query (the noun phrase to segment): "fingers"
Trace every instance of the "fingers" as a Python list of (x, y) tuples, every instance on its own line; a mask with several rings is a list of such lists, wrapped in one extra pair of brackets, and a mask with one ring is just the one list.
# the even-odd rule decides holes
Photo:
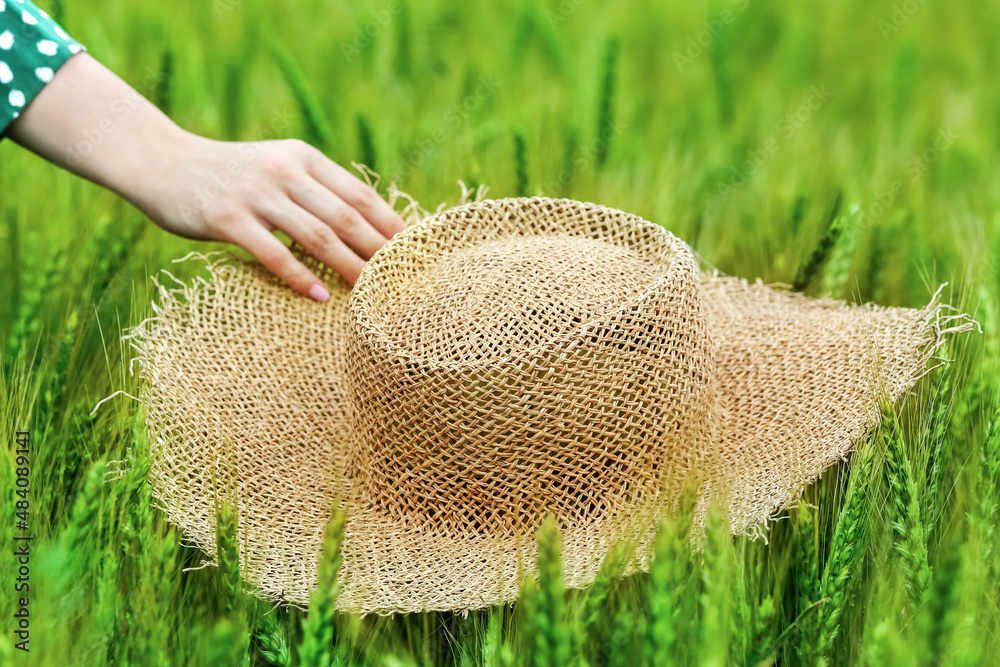
[[(365, 260), (370, 259), (379, 248), (389, 240), (354, 208), (337, 195), (324, 187), (315, 180), (310, 179), (290, 193), (292, 200), (332, 229), (341, 240)], [(306, 239), (321, 232), (310, 228), (306, 233)], [(317, 238), (317, 248), (326, 245), (326, 238)]]
[(353, 175), (341, 166), (319, 153), (309, 164), (308, 170), (311, 176), (349, 205), (355, 209), (379, 232), (387, 239), (404, 229), (406, 225), (402, 219), (374, 189)]
[(245, 224), (241, 225), (237, 243), (252, 254), (269, 270), (298, 292), (321, 302), (326, 301), (329, 297), (329, 293), (321, 282), (306, 266), (299, 262), (285, 245), (256, 221), (248, 220)]
[[(338, 232), (322, 220), (289, 199), (274, 203), (262, 216), (272, 227), (280, 229), (303, 246), (308, 253), (334, 270), (352, 285), (356, 282), (366, 262), (338, 236)], [(381, 240), (371, 252), (377, 250), (385, 240), (366, 223), (361, 222)], [(370, 237), (367, 242), (372, 243)]]

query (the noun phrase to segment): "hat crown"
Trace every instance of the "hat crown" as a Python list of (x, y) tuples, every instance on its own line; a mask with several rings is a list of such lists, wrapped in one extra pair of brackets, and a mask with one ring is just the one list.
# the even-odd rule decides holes
[(372, 318), (389, 349), (408, 360), (430, 368), (448, 364), (477, 365), (498, 364), (546, 346), (563, 344), (606, 314), (639, 297), (668, 267), (641, 260), (625, 248), (590, 238), (563, 234), (554, 236), (517, 236), (490, 240), (449, 251), (434, 264), (400, 283)]
[(390, 521), (489, 535), (527, 534), (545, 512), (554, 512), (568, 525), (585, 525), (656, 500), (667, 475), (686, 473), (707, 448), (713, 357), (703, 315), (697, 266), (687, 246), (660, 227), (618, 210), (572, 201), (535, 198), (470, 204), (427, 218), (394, 237), (369, 263), (352, 292), (348, 338), (349, 368), (355, 430), (347, 455), (349, 477), (357, 484), (364, 503), (379, 507)]

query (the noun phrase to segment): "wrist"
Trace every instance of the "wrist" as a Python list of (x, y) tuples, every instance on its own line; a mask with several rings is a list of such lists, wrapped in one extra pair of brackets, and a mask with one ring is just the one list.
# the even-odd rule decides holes
[(105, 185), (157, 221), (163, 217), (161, 195), (176, 173), (185, 158), (197, 150), (200, 137), (182, 129), (165, 116), (157, 122), (146, 122), (142, 124), (148, 129), (133, 141), (126, 142), (111, 155), (111, 159), (102, 169), (106, 181)]

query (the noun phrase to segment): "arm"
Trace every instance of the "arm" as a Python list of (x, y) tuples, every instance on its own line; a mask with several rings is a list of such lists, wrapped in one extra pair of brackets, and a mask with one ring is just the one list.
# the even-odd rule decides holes
[(406, 225), (374, 190), (314, 148), (298, 140), (247, 142), (219, 142), (186, 132), (86, 52), (72, 56), (10, 126), (6, 134), (16, 142), (48, 160), (121, 195), (166, 230), (188, 238), (229, 242), (243, 247), (296, 290), (324, 302), (328, 295), (320, 280), (293, 256), (291, 252), (271, 231), (282, 230), (353, 284), (365, 262), (391, 237)]

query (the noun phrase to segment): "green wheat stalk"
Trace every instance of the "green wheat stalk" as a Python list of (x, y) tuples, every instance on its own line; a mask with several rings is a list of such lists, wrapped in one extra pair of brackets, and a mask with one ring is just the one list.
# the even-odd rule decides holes
[(16, 357), (21, 347), (41, 328), (41, 320), (39, 314), (43, 307), (43, 303), (50, 298), (65, 273), (67, 261), (67, 253), (65, 248), (60, 247), (50, 259), (41, 280), (26, 291), (21, 301), (19, 311), (8, 340), (7, 355), (12, 358)]
[(793, 291), (804, 291), (821, 272), (844, 230), (844, 221), (838, 215), (842, 202), (842, 193), (838, 192), (826, 223), (824, 232), (806, 260), (801, 266), (793, 284)]
[(377, 171), (377, 156), (371, 123), (366, 114), (359, 112), (356, 115), (356, 125), (359, 147), (360, 162), (374, 171)]
[(228, 140), (236, 140), (241, 137), (244, 124), (243, 80), (245, 64), (241, 59), (237, 60), (238, 56), (232, 58), (226, 62), (223, 84), (222, 109), (222, 115), (225, 119), (222, 129), (224, 138)]
[(563, 577), (561, 557), (561, 538), (557, 522), (553, 515), (547, 515), (537, 530), (536, 537), (538, 552), (537, 558), (539, 593), (535, 619), (537, 630), (535, 634), (535, 666), (540, 667), (561, 667), (568, 664), (570, 656), (570, 632), (566, 617), (565, 584)]
[[(797, 613), (803, 614), (822, 598), (822, 584), (820, 576), (818, 554), (816, 544), (817, 537), (816, 526), (812, 510), (803, 502), (797, 509), (797, 527), (796, 554), (793, 567), (794, 575), (793, 581), (797, 591)], [(803, 620), (797, 652), (801, 664), (813, 664), (816, 660), (816, 615), (811, 615)]]
[(236, 620), (229, 616), (222, 616), (212, 625), (208, 638), (207, 665), (243, 665), (242, 653), (243, 639), (243, 633)]
[(793, 203), (791, 212), (787, 222), (789, 235), (793, 236), (797, 234), (800, 228), (808, 208), (809, 200), (807, 196), (800, 193), (796, 197)]
[(770, 657), (777, 648), (774, 637), (769, 633), (777, 614), (773, 598), (767, 594), (756, 609), (752, 637), (754, 642), (753, 647), (752, 660), (746, 660), (747, 664), (759, 664), (764, 657)]
[[(145, 221), (134, 217), (126, 226), (123, 231), (108, 225), (103, 228), (100, 234), (96, 235), (93, 246), (93, 252), (100, 258), (97, 264), (96, 271), (92, 279), (91, 304), (100, 305), (109, 292), (113, 281), (121, 272), (146, 228)], [(122, 285), (118, 281), (114, 293)]]
[(841, 298), (849, 287), (850, 271), (859, 232), (862, 214), (860, 206), (855, 204), (846, 216), (846, 220), (842, 224), (844, 228), (839, 240), (834, 245), (826, 268), (823, 272), (821, 279), (821, 290), (824, 294), (829, 293), (835, 298)]
[(612, 585), (621, 575), (626, 561), (626, 550), (624, 545), (619, 545), (610, 550), (604, 560), (592, 585), (587, 589), (581, 610), (581, 630), (577, 639), (584, 643), (598, 628), (606, 609), (607, 599), (611, 591)]
[(734, 604), (731, 593), (731, 583), (735, 573), (732, 550), (732, 537), (729, 530), (729, 524), (721, 507), (710, 508), (706, 518), (704, 548), (702, 556), (701, 581), (701, 591), (699, 597), (699, 665), (727, 665), (731, 645)]
[(106, 466), (106, 460), (102, 458), (93, 463), (85, 474), (83, 483), (74, 502), (69, 523), (61, 537), (62, 541), (61, 551), (77, 563), (86, 563), (89, 543), (98, 539), (97, 531), (102, 502), (102, 484)]
[(265, 614), (263, 617), (262, 626), (256, 637), (261, 655), (273, 665), (280, 667), (291, 667), (292, 659), (288, 641), (287, 631), (283, 625), (279, 623), (277, 614)]
[(960, 607), (959, 593), (963, 567), (961, 551), (962, 545), (958, 539), (952, 538), (946, 545), (944, 555), (938, 560), (938, 566), (934, 571), (933, 589), (929, 604), (924, 606), (920, 611), (926, 618), (921, 620), (920, 627), (928, 627), (927, 636), (928, 658), (932, 661), (942, 659), (947, 639), (953, 632), (957, 615), (957, 611)]
[(865, 533), (865, 519), (868, 508), (867, 497), (868, 487), (873, 474), (875, 447), (873, 441), (866, 440), (854, 456), (855, 465), (849, 481), (844, 504), (837, 519), (830, 551), (823, 573), (822, 588), (826, 601), (820, 612), (818, 627), (818, 649), (820, 663), (829, 664), (832, 658), (833, 647), (840, 630), (840, 619), (847, 604), (847, 595), (853, 575), (860, 569), (866, 548)]
[(563, 140), (563, 161), (558, 184), (559, 188), (556, 194), (561, 197), (565, 197), (569, 195), (572, 190), (575, 178), (575, 171), (578, 146), (578, 133), (575, 127), (570, 126), (564, 129)]
[[(948, 435), (951, 415), (950, 404), (953, 399), (953, 385), (954, 363), (947, 363), (940, 371), (937, 388), (934, 393), (934, 406), (928, 427), (929, 438), (928, 447), (929, 452), (925, 472), (925, 491), (922, 497), (923, 502), (922, 515), (929, 527), (936, 523), (939, 509), (937, 505), (945, 467), (942, 459), (944, 446)], [(948, 357), (949, 347), (946, 342), (942, 347), (942, 356)]]
[(157, 105), (165, 115), (170, 116), (173, 108), (173, 96), (174, 62), (174, 55), (171, 49), (167, 47), (162, 54), (158, 80), (155, 93), (156, 95)]
[(412, 73), (412, 61), (413, 55), (411, 41), (410, 11), (409, 4), (400, 0), (399, 11), (394, 21), (395, 49), (395, 60), (397, 76), (402, 79), (409, 79)]
[(55, 410), (61, 403), (69, 384), (67, 377), (70, 361), (74, 347), (79, 319), (75, 307), (70, 313), (65, 323), (65, 327), (60, 338), (53, 372), (49, 375), (43, 395), (42, 419), (46, 420), (45, 437), (49, 434), (51, 425), (48, 421), (56, 417)]
[(269, 39), (269, 46), (273, 57), (299, 108), (305, 123), (307, 141), (327, 151), (334, 146), (334, 133), (326, 111), (313, 91), (308, 78), (290, 50), (279, 39)]
[(620, 602), (613, 617), (606, 663), (607, 667), (633, 667), (635, 663), (635, 657), (632, 650), (632, 642), (636, 632), (637, 620), (636, 615), (625, 602)]
[[(486, 628), (482, 631), (479, 646), (479, 664), (485, 667), (499, 667), (504, 661), (503, 655), (504, 651), (503, 636), (503, 608), (492, 608), (487, 611), (487, 619)], [(513, 654), (508, 650), (512, 659)], [(472, 664), (471, 658), (469, 664)]]
[(867, 272), (867, 288), (866, 293), (873, 302), (881, 304), (884, 300), (884, 278), (889, 252), (891, 248), (891, 240), (890, 231), (882, 225), (876, 225), (872, 232), (870, 253)]
[[(6, 242), (2, 244), (6, 252), (9, 280), (6, 286), (8, 298), (7, 305), (7, 312), (12, 327), (21, 312), (22, 290), (22, 274), (27, 274), (30, 268), (22, 257), (21, 228), (19, 221), (19, 210), (12, 202), (6, 206)], [(12, 359), (8, 356), (4, 371), (8, 371)], [(12, 340), (12, 331), (7, 331), (8, 343)]]
[(598, 104), (597, 135), (595, 141), (597, 162), (600, 167), (605, 164), (614, 131), (614, 98), (615, 94), (619, 48), (618, 40), (612, 36), (606, 40), (602, 62), (602, 82)]
[(232, 614), (237, 611), (241, 590), (238, 535), (239, 524), (234, 507), (228, 499), (220, 499), (216, 519), (216, 533), (218, 566), (216, 584), (221, 604), (227, 614)]
[(162, 536), (155, 550), (155, 565), (152, 585), (155, 597), (155, 615), (158, 631), (150, 633), (150, 652), (154, 651), (162, 658), (160, 664), (167, 664), (165, 653), (170, 637), (170, 623), (172, 602), (176, 584), (176, 576), (175, 565), (178, 552), (178, 538), (175, 530), (171, 529)]
[(521, 131), (517, 130), (513, 133), (514, 155), (516, 181), (515, 192), (517, 197), (527, 197), (529, 189), (529, 175), (527, 161), (527, 148), (525, 136)]
[(1000, 468), (1000, 402), (994, 393), (994, 406), (986, 427), (982, 444), (979, 448), (976, 493), (976, 506), (972, 518), (973, 534), (979, 550), (979, 561), (986, 567), (990, 577), (996, 577), (999, 571), (997, 565), (997, 525), (1000, 520)]
[(306, 667), (328, 667), (332, 663), (333, 625), (341, 583), (338, 577), (342, 562), (341, 546), (343, 542), (346, 522), (345, 515), (336, 501), (325, 531), (321, 558), (318, 568), (317, 587), (310, 597), (309, 611), (302, 628), (302, 639), (298, 652), (300, 664)]
[(888, 664), (887, 658), (890, 633), (890, 626), (888, 621), (883, 617), (879, 616), (877, 621), (869, 632), (865, 633), (863, 640), (864, 644), (862, 648), (862, 653), (865, 665), (876, 666)]
[(904, 440), (895, 411), (887, 399), (883, 397), (880, 402), (882, 425), (880, 434), (886, 445), (886, 460), (885, 471), (895, 513), (891, 525), (894, 536), (894, 547), (900, 557), (905, 585), (913, 611), (917, 610), (929, 599), (932, 579), (928, 556), (925, 532), (918, 501), (918, 491), (906, 450)]
[[(763, 622), (761, 617), (756, 615), (757, 607), (751, 608), (751, 598), (756, 599), (759, 573), (749, 560), (752, 548), (747, 537), (741, 536), (736, 540), (735, 549), (730, 538), (730, 566), (732, 573), (730, 577), (730, 602), (729, 633), (730, 638), (729, 661), (734, 662), (745, 658), (748, 653), (757, 649), (757, 625)], [(771, 625), (769, 621), (760, 627)]]
[(718, 106), (719, 120), (725, 125), (730, 124), (733, 118), (734, 100), (734, 71), (732, 38), (730, 30), (725, 30), (717, 36), (708, 53)]
[(689, 487), (683, 497), (676, 518), (666, 515), (661, 518), (654, 541), (646, 587), (646, 594), (649, 610), (643, 647), (643, 660), (646, 665), (666, 664), (677, 654), (680, 636), (678, 624), (684, 621), (681, 615), (684, 601), (694, 594), (690, 584), (691, 558), (691, 524), (695, 495)]

